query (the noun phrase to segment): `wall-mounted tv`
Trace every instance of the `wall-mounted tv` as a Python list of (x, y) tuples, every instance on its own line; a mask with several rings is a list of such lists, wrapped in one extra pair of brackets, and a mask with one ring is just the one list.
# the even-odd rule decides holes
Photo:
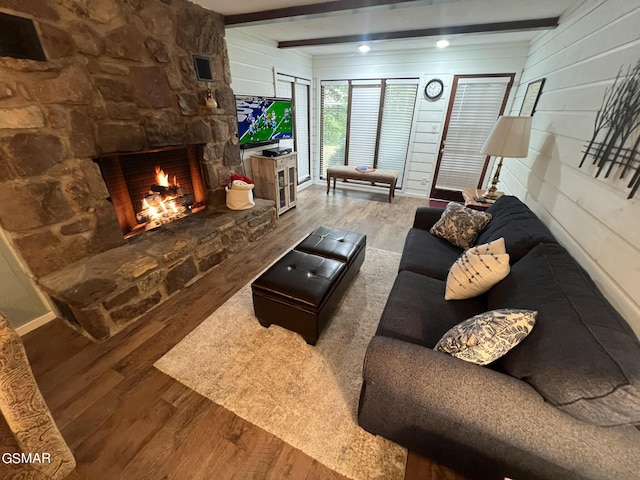
[(291, 99), (271, 97), (243, 96), (235, 96), (238, 126), (238, 133), (240, 146), (245, 148), (253, 146), (275, 143), (282, 139), (289, 139), (293, 137), (293, 127), (292, 104)]

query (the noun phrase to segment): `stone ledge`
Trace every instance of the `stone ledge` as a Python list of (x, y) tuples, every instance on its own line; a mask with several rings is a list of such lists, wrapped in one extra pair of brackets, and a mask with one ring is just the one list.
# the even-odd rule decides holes
[(255, 207), (242, 211), (233, 211), (223, 207), (210, 211), (200, 212), (134, 238), (126, 245), (115, 248), (75, 263), (41, 278), (39, 283), (43, 290), (53, 297), (64, 318), (83, 333), (96, 341), (110, 337), (154, 307), (161, 304), (180, 290), (193, 283), (230, 255), (241, 250), (275, 227), (277, 218), (274, 201), (255, 199)]

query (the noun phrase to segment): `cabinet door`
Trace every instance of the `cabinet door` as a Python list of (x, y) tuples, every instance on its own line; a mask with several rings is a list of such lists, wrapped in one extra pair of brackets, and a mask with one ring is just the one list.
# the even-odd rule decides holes
[(277, 199), (278, 211), (279, 211), (287, 206), (287, 200), (286, 196), (287, 192), (287, 184), (286, 169), (282, 168), (284, 169), (279, 169), (276, 173), (276, 179)]
[(291, 206), (295, 205), (296, 201), (297, 179), (296, 170), (295, 166), (287, 168), (288, 174), (289, 201), (288, 204)]

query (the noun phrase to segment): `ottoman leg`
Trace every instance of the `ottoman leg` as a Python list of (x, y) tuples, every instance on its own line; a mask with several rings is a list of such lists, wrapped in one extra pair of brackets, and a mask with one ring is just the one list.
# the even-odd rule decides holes
[(269, 328), (271, 325), (271, 323), (261, 320), (263, 319), (258, 318), (258, 320), (261, 326), (266, 327), (264, 328)]

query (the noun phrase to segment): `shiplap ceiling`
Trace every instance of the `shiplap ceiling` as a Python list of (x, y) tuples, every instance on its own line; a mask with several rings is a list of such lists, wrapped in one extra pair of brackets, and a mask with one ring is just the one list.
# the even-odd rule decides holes
[[(322, 13), (314, 13), (270, 19), (235, 25), (227, 25), (228, 30), (235, 29), (276, 45), (280, 42), (322, 38), (451, 27), (561, 17), (584, 1), (582, 0), (416, 0), (411, 1)], [(199, 5), (227, 16), (246, 14), (277, 9), (323, 4), (350, 3), (328, 0), (268, 0), (252, 1), (230, 0), (193, 0)], [(541, 30), (471, 33), (446, 36), (452, 46), (474, 44), (531, 41)], [(373, 41), (369, 42), (373, 54), (377, 51), (402, 50), (422, 48), (435, 48), (435, 41), (443, 36), (430, 36), (417, 38)], [(299, 51), (312, 55), (323, 55), (357, 53), (358, 42), (312, 46), (294, 47)]]

